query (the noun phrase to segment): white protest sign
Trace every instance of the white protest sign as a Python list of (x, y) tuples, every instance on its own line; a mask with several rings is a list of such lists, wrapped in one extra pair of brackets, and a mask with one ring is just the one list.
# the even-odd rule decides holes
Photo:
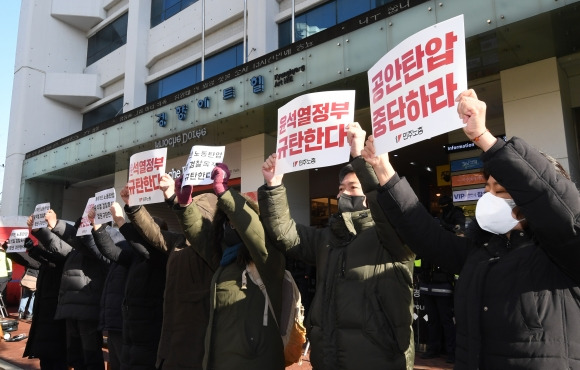
[(79, 236), (89, 235), (91, 234), (92, 226), (87, 216), (89, 211), (94, 207), (95, 201), (95, 197), (92, 197), (88, 199), (85, 209), (82, 215), (81, 222), (76, 235)]
[(129, 199), (131, 205), (139, 205), (164, 202), (164, 198), (163, 194), (159, 189), (160, 177), (165, 171), (167, 152), (167, 148), (166, 147), (133, 154), (130, 159), (128, 186), (130, 194)]
[(456, 113), (455, 98), (460, 92), (467, 89), (467, 79), (465, 45), (465, 36), (463, 14), (425, 29), (406, 39), (381, 58), (368, 72), (371, 116), (374, 142), (378, 154), (391, 151), (460, 128), (464, 126)]
[(50, 203), (42, 203), (37, 205), (36, 204), (35, 210), (33, 214), (33, 224), (32, 229), (38, 229), (43, 228), (48, 226), (48, 224), (45, 219), (45, 215), (46, 213), (50, 208)]
[(212, 183), (211, 177), (211, 173), (216, 164), (223, 162), (225, 151), (225, 146), (210, 146), (196, 145), (192, 147), (185, 169), (182, 186), (189, 185), (206, 185)]
[(116, 201), (116, 193), (114, 188), (111, 188), (95, 193), (95, 224), (103, 224), (107, 222), (114, 222), (110, 209), (111, 205)]
[(24, 246), (25, 240), (29, 235), (29, 229), (15, 229), (12, 230), (7, 243), (7, 248), (6, 253), (17, 253), (24, 252), (27, 250)]
[(355, 90), (345, 90), (343, 91), (334, 91), (320, 92), (303, 95), (292, 100), (278, 110), (277, 152), (276, 174), (282, 174), (302, 170), (329, 166), (347, 162), (349, 160), (350, 148), (347, 142), (345, 126), (354, 121), (355, 95)]

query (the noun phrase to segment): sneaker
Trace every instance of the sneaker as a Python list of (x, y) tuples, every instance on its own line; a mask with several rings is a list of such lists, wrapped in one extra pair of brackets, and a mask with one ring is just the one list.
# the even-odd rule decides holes
[(33, 315), (32, 313), (31, 313), (27, 315), (26, 318), (27, 321), (32, 321)]
[(18, 314), (18, 319), (23, 320), (25, 316), (25, 313), (21, 311), (19, 311)]

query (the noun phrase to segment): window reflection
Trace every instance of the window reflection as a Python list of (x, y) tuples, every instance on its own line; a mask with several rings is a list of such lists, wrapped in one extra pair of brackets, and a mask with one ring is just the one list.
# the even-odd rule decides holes
[(82, 126), (83, 130), (113, 118), (117, 115), (122, 113), (123, 103), (123, 97), (120, 97), (93, 110), (88, 112), (83, 115), (83, 122)]
[[(377, 7), (384, 5), (394, 0), (334, 0), (295, 16), (295, 42), (322, 31), (337, 24), (345, 21)], [(286, 46), (291, 44), (291, 19), (279, 24), (278, 30), (279, 34), (279, 48)]]
[[(171, 94), (195, 84), (201, 81), (201, 62), (198, 62), (157, 81), (152, 83), (147, 86), (147, 103)], [(223, 51), (209, 57), (205, 58), (205, 79), (210, 78), (230, 69), (235, 68), (243, 63), (243, 44), (240, 43)]]
[(122, 46), (126, 44), (127, 38), (127, 31), (128, 13), (126, 13), (118, 18), (88, 39), (87, 58), (87, 67)]
[(151, 0), (151, 18), (150, 22), (152, 28), (173, 16), (177, 14), (189, 6), (198, 1), (199, 0)]

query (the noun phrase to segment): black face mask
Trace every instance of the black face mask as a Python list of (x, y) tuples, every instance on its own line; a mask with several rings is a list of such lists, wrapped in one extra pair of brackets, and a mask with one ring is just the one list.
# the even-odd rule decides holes
[(365, 210), (366, 206), (364, 204), (365, 196), (350, 196), (343, 193), (340, 196), (338, 202), (338, 209), (339, 213), (348, 212), (353, 212)]
[(242, 241), (236, 230), (231, 227), (228, 223), (224, 223), (224, 234), (223, 239), (226, 245), (228, 246), (232, 246), (241, 243)]

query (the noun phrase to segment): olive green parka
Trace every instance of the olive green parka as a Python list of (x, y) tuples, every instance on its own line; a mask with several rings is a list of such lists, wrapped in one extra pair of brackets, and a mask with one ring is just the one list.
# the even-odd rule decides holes
[[(284, 369), (284, 361), (283, 346), (279, 330), (270, 310), (267, 310), (267, 326), (263, 323), (266, 305), (265, 297), (257, 285), (252, 282), (248, 273), (246, 288), (242, 287), (242, 278), (245, 268), (235, 261), (218, 268), (213, 277), (210, 290), (210, 316), (205, 343), (204, 370), (253, 370), (257, 369), (280, 370)], [(285, 260), (281, 252), (270, 246), (266, 239), (263, 227), (257, 214), (250, 206), (247, 200), (236, 191), (229, 189), (219, 197), (218, 208), (223, 211), (240, 236), (259, 272), (270, 298), (278, 320), (280, 319), (282, 281), (284, 274)], [(198, 215), (194, 212), (194, 208), (190, 205), (177, 213), (183, 229), (193, 248), (210, 259), (215, 252), (207, 249), (207, 244), (193, 242), (198, 237), (199, 229), (195, 226)]]

